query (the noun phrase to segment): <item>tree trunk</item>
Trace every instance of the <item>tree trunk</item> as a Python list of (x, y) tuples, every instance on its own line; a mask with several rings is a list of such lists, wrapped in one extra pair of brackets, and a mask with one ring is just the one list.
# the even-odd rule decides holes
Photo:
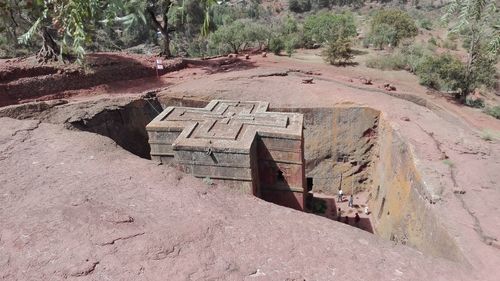
[(165, 57), (166, 58), (170, 58), (172, 57), (170, 47), (170, 39), (168, 31), (166, 29), (161, 31), (163, 38), (163, 50), (161, 55)]
[(148, 5), (147, 12), (151, 21), (152, 26), (161, 33), (164, 41), (163, 44), (163, 50), (161, 55), (167, 58), (171, 58), (170, 41), (169, 31), (168, 18), (168, 12), (170, 8), (171, 1), (166, 1), (163, 4), (161, 17), (162, 17), (163, 24), (157, 19), (156, 12), (157, 2), (149, 0)]
[(476, 30), (472, 27), (472, 36), (465, 67), (464, 79), (463, 88), (458, 98), (459, 102), (465, 105), (467, 97), (474, 89), (472, 89), (473, 82), (474, 68), (476, 62), (479, 45), (479, 39), (476, 35)]
[(42, 48), (41, 49), (37, 54), (38, 61), (42, 63), (45, 63), (49, 61), (57, 61), (60, 53), (60, 47), (55, 41), (52, 36), (49, 32), (47, 27), (42, 27), (41, 31), (41, 35), (43, 42)]

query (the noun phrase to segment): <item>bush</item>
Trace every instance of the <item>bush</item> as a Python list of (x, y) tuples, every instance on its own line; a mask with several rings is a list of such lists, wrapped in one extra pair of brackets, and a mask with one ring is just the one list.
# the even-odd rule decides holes
[(380, 69), (385, 70), (402, 70), (406, 68), (407, 64), (406, 60), (402, 54), (398, 52), (389, 55), (383, 56), (378, 56), (369, 58), (366, 62), (366, 66), (372, 68)]
[(311, 48), (316, 43), (324, 43), (328, 41), (333, 42), (337, 41), (340, 38), (348, 38), (357, 35), (355, 20), (351, 13), (344, 13), (336, 14), (328, 12), (319, 12), (321, 13), (307, 17), (304, 23), (304, 42), (305, 46)]
[(415, 73), (420, 66), (422, 62), (424, 57), (429, 56), (433, 56), (434, 54), (428, 49), (421, 45), (418, 45), (412, 44), (410, 45), (406, 45), (402, 47), (400, 51), (406, 63), (406, 67), (410, 72)]
[(413, 38), (418, 34), (418, 30), (413, 19), (405, 12), (400, 10), (389, 9), (387, 10), (380, 10), (376, 12), (371, 21), (371, 29), (368, 38), (386, 38), (389, 36), (378, 34), (379, 33), (387, 33), (386, 30), (381, 28), (380, 25), (385, 27), (389, 26), (393, 29), (395, 34), (390, 37), (390, 41), (392, 46), (396, 46), (400, 43), (402, 39), (407, 38)]
[(422, 29), (431, 30), (432, 30), (432, 21), (426, 18), (424, 18), (419, 21), (419, 25)]
[(299, 25), (293, 16), (287, 16), (282, 18), (280, 22), (271, 26), (270, 31), (270, 35), (268, 49), (276, 54), (280, 54), (283, 49), (290, 57), (300, 43), (299, 35), (300, 33)]
[(269, 47), (268, 45), (269, 50), (273, 52), (274, 54), (279, 55), (281, 52), (285, 47), (283, 40), (281, 37), (272, 37), (269, 42)]
[(219, 47), (219, 53), (226, 53), (230, 52), (239, 53), (240, 51), (253, 44), (258, 44), (260, 47), (266, 43), (269, 39), (270, 35), (266, 27), (261, 24), (247, 20), (238, 20), (228, 24), (224, 25), (215, 31), (210, 38), (211, 45)]
[(416, 74), (419, 76), (421, 84), (437, 90), (450, 90), (455, 91), (460, 89), (462, 81), (465, 79), (464, 75), (465, 71), (463, 63), (458, 59), (450, 54), (446, 53), (446, 54), (430, 56), (424, 56), (422, 61), (416, 69)]
[(429, 44), (436, 46), (438, 46), (437, 40), (433, 37), (431, 37), (428, 41)]
[(295, 52), (295, 48), (298, 42), (298, 38), (296, 36), (290, 35), (291, 36), (287, 36), (284, 42), (284, 48), (288, 56), (291, 57), (291, 55)]
[(333, 42), (329, 42), (326, 48), (322, 52), (322, 56), (324, 57), (325, 61), (333, 65), (345, 64), (351, 62), (353, 57), (353, 53), (350, 39), (344, 38), (339, 38)]
[(396, 37), (397, 33), (395, 28), (387, 24), (382, 24), (377, 26), (369, 33), (367, 41), (371, 44), (372, 44), (379, 49), (383, 49), (385, 45), (395, 46), (396, 44)]
[(309, 0), (289, 0), (288, 2), (289, 6), (289, 10), (296, 13), (301, 13), (306, 12), (311, 10), (311, 1)]
[(411, 44), (409, 45), (404, 45), (388, 55), (369, 58), (366, 63), (367, 67), (380, 69), (385, 70), (401, 70), (405, 69), (413, 73), (417, 70), (422, 62), (424, 56), (432, 56), (433, 54), (427, 49), (420, 45)]
[(500, 106), (495, 106), (493, 107), (486, 107), (484, 111), (487, 114), (497, 119), (500, 119)]
[(446, 39), (443, 43), (443, 48), (445, 48), (451, 50), (457, 50), (458, 45), (457, 44), (457, 43), (448, 39)]
[(485, 107), (485, 103), (483, 99), (480, 98), (474, 99), (467, 98), (465, 104), (468, 106), (475, 108), (483, 108)]

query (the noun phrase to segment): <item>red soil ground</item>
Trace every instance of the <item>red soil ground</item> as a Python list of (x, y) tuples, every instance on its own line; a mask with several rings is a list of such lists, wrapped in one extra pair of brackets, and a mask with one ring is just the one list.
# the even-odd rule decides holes
[[(253, 213), (253, 199), (248, 198), (240, 205), (241, 196), (220, 199), (225, 192), (208, 193), (216, 203), (206, 203), (196, 188), (202, 185), (190, 178), (180, 184), (172, 170), (160, 170), (139, 159), (123, 154), (109, 144), (104, 152), (94, 144), (107, 141), (85, 133), (70, 133), (57, 126), (1, 119), (2, 125), (0, 144), (2, 151), (0, 163), (7, 173), (0, 175), (3, 196), (0, 200), (0, 224), (14, 230), (0, 233), (0, 255), (5, 248), (7, 254), (0, 257), (0, 277), (15, 279), (30, 279), (40, 271), (48, 280), (54, 274), (61, 278), (82, 273), (89, 281), (93, 276), (126, 279), (149, 270), (147, 278), (157, 280), (160, 274), (169, 274), (177, 280), (192, 273), (199, 280), (213, 278), (240, 280), (257, 277), (264, 271), (268, 275), (260, 280), (304, 280), (303, 275), (288, 275), (275, 269), (282, 263), (290, 272), (296, 269), (308, 276), (308, 280), (328, 280), (328, 264), (338, 265), (331, 276), (370, 280), (383, 279), (407, 280), (442, 279), (451, 276), (467, 280), (472, 278), (444, 260), (424, 257), (409, 249), (399, 250), (388, 249), (384, 242), (368, 237), (366, 232), (356, 232), (356, 239), (351, 242), (351, 231), (333, 221), (316, 218), (324, 224), (319, 228), (300, 228), (296, 235), (291, 232), (298, 217), (305, 223), (304, 215), (268, 206)], [(139, 96), (145, 91), (156, 91), (159, 97), (175, 97), (205, 100), (217, 98), (269, 101), (275, 107), (322, 107), (349, 103), (368, 106), (381, 110), (384, 116), (411, 146), (419, 168), (430, 186), (443, 189), (431, 191), (440, 195), (440, 203), (432, 205), (467, 258), (469, 265), (464, 267), (479, 279), (495, 280), (498, 275), (500, 227), (498, 203), (500, 199), (500, 142), (494, 137), (500, 130), (500, 122), (478, 110), (458, 105), (421, 87), (414, 76), (404, 71), (383, 71), (365, 68), (362, 64), (352, 67), (334, 67), (324, 64), (315, 52), (303, 51), (291, 58), (273, 56), (236, 60), (219, 59), (206, 62), (191, 61), (184, 69), (182, 62), (171, 63), (173, 68), (183, 68), (156, 78), (153, 67), (155, 58), (125, 54), (99, 54), (93, 56), (95, 64), (83, 75), (74, 67), (61, 66), (37, 67), (29, 59), (0, 61), (0, 105), (22, 103), (39, 99), (56, 99), (64, 97), (71, 103), (88, 100), (98, 102), (107, 97)], [(60, 231), (34, 202), (41, 198), (55, 206), (70, 199), (57, 197), (51, 201), (52, 188), (71, 193), (75, 206), (84, 210), (65, 209), (63, 216), (52, 222), (77, 230), (69, 239)], [(131, 204), (138, 207), (135, 217), (139, 223), (116, 228), (95, 219), (104, 203), (117, 205), (108, 207), (113, 212)], [(74, 256), (64, 249), (90, 233), (95, 241), (115, 237), (109, 249), (92, 243), (80, 245)], [(25, 225), (36, 226), (44, 236), (59, 230), (62, 242), (52, 241), (30, 245), (38, 232), (24, 233)], [(181, 241), (179, 252), (165, 243), (157, 233), (164, 231), (170, 237), (183, 237), (195, 232), (192, 241)], [(269, 222), (247, 216), (250, 209), (255, 216), (285, 218), (270, 229), (264, 225)], [(292, 233), (292, 239), (278, 249), (279, 255), (273, 255), (273, 248), (282, 243), (280, 232)], [(199, 229), (193, 221), (198, 206), (201, 213)], [(128, 182), (119, 186), (111, 179), (106, 179), (106, 174), (116, 175), (116, 180)], [(493, 139), (489, 142), (480, 136), (487, 130), (493, 133)], [(168, 257), (157, 263), (151, 255), (162, 254)], [(372, 85), (361, 84), (360, 77), (370, 77)], [(137, 254), (147, 241), (151, 241), (145, 254)], [(443, 163), (441, 157), (444, 152), (454, 165)], [(13, 254), (13, 249), (20, 249), (28, 259)], [(383, 90), (386, 83), (396, 86), (396, 91)], [(167, 196), (158, 185), (163, 179), (166, 183)], [(90, 222), (91, 230), (82, 228), (79, 221)], [(94, 154), (102, 157), (97, 164), (89, 160)], [(213, 211), (227, 219), (221, 221), (210, 215)], [(460, 198), (453, 194), (456, 188), (466, 193)], [(144, 184), (152, 194), (135, 189)], [(185, 265), (194, 259), (198, 270)], [(226, 229), (232, 236), (219, 235), (220, 229)], [(231, 257), (229, 261), (213, 260), (219, 256)], [(112, 234), (100, 238), (101, 228)], [(302, 84), (304, 78), (313, 79), (313, 84)], [(39, 191), (29, 181), (40, 181)], [(180, 186), (186, 187), (186, 194), (175, 189)], [(132, 174), (139, 176), (130, 182), (126, 179)], [(30, 255), (31, 248), (40, 252), (36, 256)], [(46, 158), (45, 167), (35, 165)], [(153, 213), (161, 209), (166, 218)], [(129, 271), (115, 271), (121, 266), (127, 267)], [(177, 258), (170, 260), (171, 247)], [(191, 206), (186, 214), (182, 206)], [(246, 229), (235, 234), (232, 229)], [(22, 232), (24, 236), (16, 238), (17, 232)], [(265, 234), (256, 239), (252, 234)], [(101, 190), (103, 182), (109, 189)], [(242, 257), (243, 252), (254, 253)], [(175, 203), (168, 198), (179, 198)], [(226, 209), (231, 204), (239, 207)]]

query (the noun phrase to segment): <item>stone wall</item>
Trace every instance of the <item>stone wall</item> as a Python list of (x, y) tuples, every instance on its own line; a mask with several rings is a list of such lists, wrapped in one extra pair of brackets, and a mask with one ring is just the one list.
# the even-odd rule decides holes
[(370, 170), (372, 159), (372, 150), (377, 140), (378, 122), (380, 111), (365, 107), (338, 106), (331, 108), (301, 108), (289, 109), (281, 108), (276, 110), (288, 112), (298, 112), (304, 114), (304, 123), (305, 169), (307, 177), (312, 177), (314, 182), (313, 192), (321, 192), (335, 196), (340, 185), (345, 192), (366, 190), (370, 187)]
[(427, 254), (445, 258), (455, 261), (465, 261), (462, 253), (441, 223), (439, 217), (433, 209), (433, 205), (426, 198), (430, 198), (427, 194), (425, 184), (422, 179), (420, 172), (416, 169), (413, 156), (410, 147), (390, 125), (382, 118), (380, 123), (378, 144), (372, 177), (373, 185), (369, 202), (372, 222), (374, 226), (375, 234), (398, 243), (412, 246)]
[[(363, 190), (369, 193), (368, 203), (371, 213), (370, 218), (376, 235), (396, 243), (411, 246), (429, 255), (442, 257), (456, 261), (463, 261), (464, 257), (452, 238), (442, 226), (439, 218), (432, 208), (432, 204), (427, 199), (426, 188), (419, 172), (415, 167), (414, 158), (408, 145), (384, 118), (379, 111), (370, 108), (346, 105), (330, 108), (311, 108), (277, 109), (284, 111), (299, 112), (304, 114), (304, 137), (306, 169), (306, 176), (314, 179), (313, 191), (336, 196), (342, 172), (342, 186), (345, 192), (349, 193), (353, 183), (355, 192)], [(344, 162), (343, 156), (347, 156), (347, 161)]]

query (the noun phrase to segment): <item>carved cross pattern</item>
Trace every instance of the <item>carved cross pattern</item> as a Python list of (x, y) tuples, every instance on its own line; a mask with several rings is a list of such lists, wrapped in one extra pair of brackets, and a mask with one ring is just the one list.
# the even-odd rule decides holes
[(234, 148), (249, 149), (256, 133), (265, 133), (290, 134), (294, 136), (301, 133), (302, 125), (302, 119), (299, 120), (296, 114), (289, 113), (267, 112), (268, 106), (268, 102), (249, 102), (214, 100), (204, 108), (174, 107), (169, 107), (163, 112), (155, 118), (148, 128), (153, 129), (172, 131), (176, 130), (181, 132), (177, 139), (171, 143), (175, 147), (194, 147), (227, 148), (229, 149)]

